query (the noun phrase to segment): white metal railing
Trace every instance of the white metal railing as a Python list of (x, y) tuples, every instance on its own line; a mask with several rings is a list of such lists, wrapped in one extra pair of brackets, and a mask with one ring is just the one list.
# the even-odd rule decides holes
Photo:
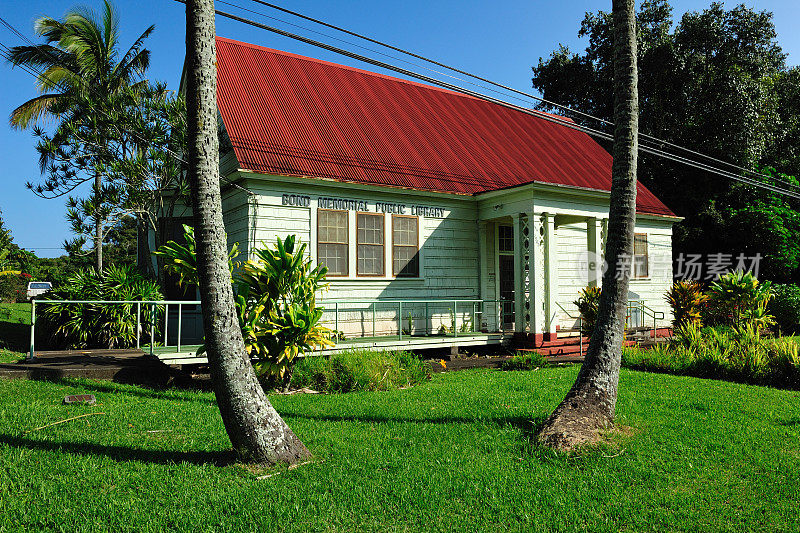
[(584, 347), (583, 336), (584, 338), (583, 323), (583, 316), (579, 311), (576, 317), (571, 314), (557, 301), (556, 304), (568, 318), (578, 321), (579, 347), (579, 353), (580, 357), (583, 357)]
[[(362, 332), (371, 331), (371, 337), (380, 337), (382, 332), (378, 328), (379, 323), (395, 322), (398, 339), (405, 337), (434, 335), (434, 317), (449, 317), (450, 323), (446, 335), (456, 337), (460, 334), (481, 332), (484, 317), (488, 317), (489, 313), (493, 313), (493, 320), (486, 320), (487, 328), (493, 325), (496, 332), (506, 333), (503, 317), (506, 304), (514, 303), (504, 300), (464, 299), (321, 299), (316, 303), (324, 309), (323, 322), (332, 325), (334, 331), (338, 334), (341, 326), (349, 321), (344, 317), (348, 313), (366, 313), (368, 328), (363, 328), (364, 318), (354, 320), (361, 325)], [(416, 321), (423, 320), (425, 325), (420, 333), (412, 315), (411, 328), (403, 328), (403, 322), (408, 319), (404, 316), (404, 310), (409, 313), (412, 309), (421, 314)], [(390, 319), (379, 317), (380, 312), (396, 313), (396, 318)], [(460, 327), (458, 322), (460, 315), (470, 316), (469, 323), (462, 318)], [(369, 337), (365, 334), (360, 334), (362, 338)], [(414, 336), (414, 330), (418, 331)]]
[[(353, 310), (353, 306), (366, 305), (365, 309), (370, 309), (372, 314), (372, 336), (379, 336), (376, 327), (376, 312), (379, 307), (397, 309), (398, 337), (411, 336), (413, 332), (403, 333), (403, 309), (410, 310), (416, 305), (424, 307), (426, 328), (423, 334), (430, 335), (434, 332), (427, 329), (428, 320), (433, 317), (432, 309), (447, 306), (451, 321), (448, 336), (458, 337), (459, 334), (481, 331), (482, 318), (490, 312), (494, 312), (494, 319), (486, 324), (494, 323), (496, 331), (505, 334), (506, 330), (504, 318), (509, 304), (513, 306), (513, 302), (506, 300), (456, 299), (410, 299), (406, 300), (388, 299), (364, 300), (322, 300), (317, 302), (323, 309), (323, 315), (333, 313), (334, 330), (338, 332), (340, 323), (340, 314)], [(156, 342), (156, 316), (160, 307), (164, 308), (163, 328), (163, 348), (169, 347), (169, 334), (170, 306), (177, 307), (177, 326), (175, 345), (175, 352), (181, 352), (184, 323), (184, 307), (201, 305), (201, 301), (187, 300), (57, 300), (33, 299), (31, 305), (30, 344), (28, 358), (33, 359), (35, 355), (35, 338), (37, 318), (37, 307), (50, 304), (83, 305), (123, 305), (130, 306), (131, 317), (135, 314), (135, 347), (139, 350), (144, 333), (142, 326), (149, 326), (149, 354), (153, 355)], [(471, 331), (461, 331), (464, 327), (464, 318), (458, 326), (459, 308), (463, 314), (470, 316)]]
[(657, 323), (658, 320), (664, 320), (666, 316), (664, 312), (656, 310), (646, 305), (643, 300), (628, 300), (626, 308), (626, 327), (634, 327), (630, 324), (634, 312), (638, 313), (637, 319), (637, 323), (640, 327), (644, 327), (644, 320), (649, 317), (653, 319), (653, 338), (656, 338), (658, 334)]
[(154, 354), (156, 326), (156, 315), (160, 306), (164, 306), (164, 347), (168, 347), (169, 325), (169, 306), (177, 306), (177, 321), (176, 352), (180, 352), (183, 326), (183, 307), (190, 305), (200, 305), (201, 301), (167, 300), (47, 300), (43, 299), (39, 300), (33, 299), (31, 303), (31, 314), (30, 343), (28, 359), (33, 359), (35, 354), (35, 339), (36, 311), (37, 305), (57, 304), (78, 305), (130, 305), (136, 312), (136, 324), (135, 329), (136, 335), (135, 348), (141, 348), (142, 326), (142, 313), (143, 307), (151, 319), (146, 322), (150, 327), (150, 335), (149, 350), (150, 356)]

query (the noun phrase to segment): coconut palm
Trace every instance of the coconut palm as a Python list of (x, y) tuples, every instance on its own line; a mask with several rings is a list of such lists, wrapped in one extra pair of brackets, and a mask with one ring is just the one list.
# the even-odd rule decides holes
[(12, 47), (8, 60), (14, 65), (31, 68), (38, 72), (37, 87), (40, 95), (24, 103), (12, 111), (9, 123), (14, 127), (22, 129), (30, 127), (43, 118), (63, 119), (73, 109), (80, 98), (102, 98), (130, 85), (141, 82), (142, 76), (149, 66), (150, 51), (144, 48), (144, 42), (154, 29), (153, 25), (147, 28), (119, 60), (119, 18), (112, 4), (105, 0), (101, 20), (88, 8), (78, 7), (66, 13), (62, 22), (46, 16), (38, 19), (34, 24), (34, 32), (45, 39), (46, 43), (41, 45)]
[[(595, 328), (591, 337), (585, 360), (577, 379), (563, 401), (539, 429), (538, 438), (544, 444), (558, 449), (567, 450), (597, 439), (600, 431), (613, 423), (617, 396), (629, 280), (627, 275), (617, 276), (616, 268), (611, 267), (604, 274)], [(614, 114), (615, 121), (608, 235), (605, 255), (609, 265), (619, 265), (632, 256), (636, 206), (638, 131), (638, 83), (634, 0), (613, 0), (614, 44)]]
[[(89, 8), (79, 7), (69, 10), (61, 21), (45, 16), (35, 22), (34, 31), (45, 40), (45, 44), (13, 47), (8, 59), (14, 66), (24, 66), (37, 72), (37, 88), (40, 94), (14, 109), (10, 116), (11, 126), (22, 129), (37, 125), (37, 135), (43, 137), (37, 123), (44, 119), (56, 120), (55, 132), (40, 150), (40, 162), (43, 173), (58, 152), (57, 147), (63, 144), (76, 129), (76, 125), (106, 113), (115, 95), (128, 88), (145, 82), (142, 77), (149, 65), (150, 51), (144, 48), (144, 42), (154, 29), (152, 25), (141, 34), (121, 57), (119, 51), (119, 18), (111, 3), (105, 0), (100, 18)], [(105, 201), (102, 171), (95, 170), (91, 173), (94, 183), (91, 201), (99, 207), (93, 210), (95, 262), (97, 271), (102, 272), (102, 248), (104, 219), (102, 205)], [(48, 190), (54, 196), (65, 194), (75, 188), (74, 180), (66, 180), (61, 185), (64, 191)]]
[(234, 449), (243, 461), (268, 464), (283, 463), (292, 464), (309, 457), (310, 453), (273, 407), (260, 384), (247, 355), (236, 309), (227, 256), (220, 189), (216, 91), (216, 61), (214, 11), (214, 0), (188, 0), (186, 10), (187, 31), (186, 78), (188, 141), (187, 145), (188, 175), (195, 226), (198, 280), (202, 304), (203, 328), (213, 386), (223, 422)]

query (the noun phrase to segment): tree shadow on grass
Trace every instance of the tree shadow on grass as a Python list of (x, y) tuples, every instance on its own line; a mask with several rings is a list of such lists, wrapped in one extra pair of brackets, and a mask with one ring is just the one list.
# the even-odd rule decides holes
[(536, 434), (546, 420), (546, 416), (525, 417), (517, 416), (505, 416), (483, 417), (453, 416), (407, 417), (398, 416), (358, 415), (343, 416), (319, 414), (308, 414), (281, 409), (280, 414), (284, 419), (297, 419), (327, 422), (393, 423), (447, 424), (470, 424), (491, 425), (499, 427), (510, 426), (519, 430), (526, 441), (534, 442)]
[(27, 352), (29, 346), (28, 344), (30, 332), (30, 326), (25, 324), (0, 320), (0, 347), (4, 347), (12, 351), (21, 352)]
[[(216, 398), (199, 397), (198, 393), (212, 391), (210, 384), (188, 384), (163, 386), (148, 384), (124, 382), (112, 382), (98, 381), (76, 378), (58, 378), (60, 379), (47, 380), (60, 385), (77, 387), (93, 392), (130, 395), (144, 398), (174, 401), (179, 401), (203, 403), (209, 405), (216, 405)], [(121, 390), (120, 385), (131, 385)]]
[[(114, 445), (106, 445), (88, 441), (52, 440), (44, 440), (6, 433), (0, 433), (0, 444), (23, 449), (62, 452), (78, 455), (107, 457), (118, 462), (135, 461), (166, 465), (186, 463), (196, 465), (228, 466), (236, 463), (236, 455), (232, 450), (222, 451), (183, 451), (148, 449)], [(526, 444), (535, 446), (535, 433), (544, 421), (546, 417), (536, 417), (532, 419), (525, 417), (490, 417), (492, 418), (446, 416), (415, 419), (411, 418), (375, 416), (348, 416), (308, 415), (296, 413), (282, 413), (282, 417), (326, 422), (407, 423), (434, 424), (490, 424), (499, 427), (510, 426), (519, 430)]]
[(185, 451), (155, 450), (112, 445), (105, 445), (87, 441), (51, 440), (43, 440), (35, 439), (24, 436), (0, 433), (0, 443), (13, 447), (34, 450), (65, 452), (78, 455), (95, 456), (104, 456), (119, 462), (136, 461), (165, 465), (186, 463), (198, 465), (212, 464), (216, 466), (227, 466), (233, 464), (236, 460), (235, 454), (232, 450), (224, 451)]

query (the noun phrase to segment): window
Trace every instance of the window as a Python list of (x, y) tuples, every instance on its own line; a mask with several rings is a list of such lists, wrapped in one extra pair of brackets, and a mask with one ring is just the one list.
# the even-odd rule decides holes
[(513, 226), (501, 225), (498, 228), (498, 251), (501, 253), (514, 253)]
[[(164, 271), (164, 297), (168, 300), (197, 300), (197, 286), (185, 284), (181, 285), (179, 282), (179, 275), (177, 274)], [(192, 217), (165, 217), (160, 219), (161, 242), (174, 241), (180, 243), (184, 243), (184, 230), (183, 225), (192, 225), (193, 221)], [(157, 264), (161, 264), (160, 260)]]
[(643, 233), (638, 233), (634, 235), (633, 278), (645, 278), (649, 277), (648, 250), (647, 234)]
[(418, 239), (418, 218), (414, 217), (399, 215), (393, 215), (393, 234), (392, 238), (393, 252), (393, 274), (397, 277), (419, 277)]
[(329, 276), (345, 276), (349, 275), (348, 262), (349, 257), (348, 222), (348, 212), (336, 210), (318, 210), (318, 230), (317, 241), (318, 263), (327, 267)]
[(357, 276), (384, 276), (384, 214), (371, 214), (357, 213)]

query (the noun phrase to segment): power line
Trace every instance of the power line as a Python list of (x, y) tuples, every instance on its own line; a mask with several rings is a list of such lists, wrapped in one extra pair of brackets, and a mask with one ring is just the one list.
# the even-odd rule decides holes
[[(583, 126), (559, 117), (538, 110), (526, 108), (489, 96), (400, 67), (396, 66), (293, 33), (219, 10), (214, 10), (218, 15), (265, 30), (351, 58), (414, 78), (460, 93), (509, 108), (600, 138), (613, 141), (613, 135), (602, 131)], [(644, 145), (640, 143), (640, 151), (661, 157), (696, 168), (749, 185), (794, 198), (800, 200), (800, 191), (785, 189), (747, 177), (742, 176), (659, 149)], [(186, 0), (174, 0), (184, 4)], [(774, 179), (768, 176), (763, 176), (769, 179)], [(788, 185), (794, 187), (793, 183)]]
[[(614, 126), (613, 122), (598, 117), (511, 87), (415, 53), (323, 21), (283, 7), (261, 0), (251, 0), (254, 2), (268, 7), (315, 23), (390, 49), (438, 66), (470, 77), (522, 96), (536, 100), (544, 104), (584, 118), (594, 120), (609, 126)], [(640, 132), (639, 137), (652, 141), (660, 145), (672, 147), (726, 166), (760, 177), (770, 179), (789, 187), (797, 187), (796, 185), (714, 157), (673, 143), (663, 139)], [(314, 30), (254, 11), (224, 0), (218, 0), (222, 3), (253, 13), (319, 34), (324, 35)], [(484, 86), (471, 83), (462, 79), (448, 75), (448, 76), (482, 88), (489, 89)], [(440, 72), (423, 66), (427, 70), (441, 74)], [(329, 37), (344, 42), (348, 42), (334, 37)], [(365, 48), (352, 43), (347, 43), (362, 48)]]

